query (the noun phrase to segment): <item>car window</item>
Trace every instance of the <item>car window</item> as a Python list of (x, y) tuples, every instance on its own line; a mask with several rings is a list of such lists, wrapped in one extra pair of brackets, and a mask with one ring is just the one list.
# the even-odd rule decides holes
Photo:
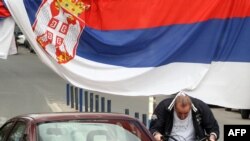
[(151, 141), (144, 131), (142, 131), (141, 127), (137, 124), (135, 122), (116, 120), (104, 120), (100, 121), (96, 120), (95, 121), (79, 122), (81, 121), (75, 122), (69, 122), (71, 121), (63, 122), (57, 122), (43, 123), (38, 125), (38, 141)]
[(25, 133), (26, 125), (24, 122), (17, 122), (10, 134), (8, 138), (8, 141), (21, 141), (24, 134)]
[(3, 126), (0, 130), (0, 141), (3, 141), (6, 137), (8, 133), (12, 127), (13, 126), (13, 122), (8, 122), (10, 123), (7, 123), (4, 125)]

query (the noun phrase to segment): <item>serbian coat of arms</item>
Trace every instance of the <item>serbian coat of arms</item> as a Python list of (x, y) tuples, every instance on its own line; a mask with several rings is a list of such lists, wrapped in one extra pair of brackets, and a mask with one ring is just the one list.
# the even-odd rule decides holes
[(81, 0), (43, 0), (40, 6), (36, 15), (36, 19), (33, 25), (33, 29), (36, 36), (36, 39), (39, 45), (51, 56), (60, 64), (63, 64), (68, 62), (74, 58), (76, 53), (76, 50), (80, 36), (85, 26), (84, 18), (84, 14), (85, 10), (89, 8), (89, 5), (87, 5)]

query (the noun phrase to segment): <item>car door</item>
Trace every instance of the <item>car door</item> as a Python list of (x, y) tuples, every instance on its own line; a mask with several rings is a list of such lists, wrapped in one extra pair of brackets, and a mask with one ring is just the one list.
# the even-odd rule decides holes
[(8, 122), (3, 125), (0, 129), (0, 141), (5, 141), (9, 133), (14, 125), (14, 121), (10, 121), (12, 122)]
[(10, 132), (8, 136), (7, 141), (26, 141), (25, 133), (27, 126), (26, 122), (22, 121), (17, 121), (14, 126)]

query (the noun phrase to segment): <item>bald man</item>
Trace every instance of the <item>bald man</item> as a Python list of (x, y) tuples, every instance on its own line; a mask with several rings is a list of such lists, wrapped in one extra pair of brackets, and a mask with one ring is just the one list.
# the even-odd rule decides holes
[[(149, 130), (153, 135), (156, 141), (162, 141), (162, 135), (171, 136), (175, 138), (180, 141), (198, 141), (204, 139), (207, 135), (211, 141), (216, 141), (219, 137), (219, 126), (213, 114), (208, 105), (200, 100), (190, 97), (183, 92), (179, 92), (175, 98), (168, 98), (159, 103), (159, 104), (156, 108), (152, 117), (152, 121), (151, 121)], [(170, 137), (167, 141), (173, 141)]]

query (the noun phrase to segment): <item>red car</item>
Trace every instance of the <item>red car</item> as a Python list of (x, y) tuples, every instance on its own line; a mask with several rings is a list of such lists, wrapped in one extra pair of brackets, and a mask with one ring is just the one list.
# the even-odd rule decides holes
[(18, 116), (11, 119), (6, 122), (0, 129), (0, 141), (154, 141), (150, 133), (142, 123), (136, 119), (122, 114), (100, 113), (49, 113), (47, 114), (33, 114)]

